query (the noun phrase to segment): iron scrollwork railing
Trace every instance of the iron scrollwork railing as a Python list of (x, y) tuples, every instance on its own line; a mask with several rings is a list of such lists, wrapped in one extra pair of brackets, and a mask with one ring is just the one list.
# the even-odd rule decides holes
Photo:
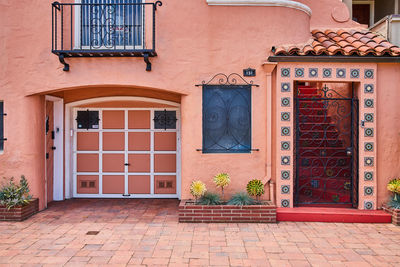
[(196, 86), (202, 86), (203, 90), (203, 148), (196, 150), (205, 153), (248, 153), (251, 151), (258, 151), (258, 149), (252, 149), (251, 144), (251, 87), (254, 86), (258, 87), (258, 85), (246, 81), (238, 74), (234, 73), (227, 75), (220, 73), (209, 80), (208, 82), (204, 81)]
[(325, 86), (320, 89), (304, 86), (299, 86), (297, 90), (296, 103), (296, 204), (352, 204), (355, 180), (358, 178), (354, 175), (357, 160), (355, 156), (357, 143), (356, 136), (357, 126), (354, 122), (357, 118), (354, 112), (355, 99), (352, 91), (346, 95), (346, 90), (333, 90)]
[(82, 0), (81, 3), (64, 3), (54, 2), (52, 5), (52, 52), (59, 56), (60, 62), (64, 64), (64, 70), (68, 72), (69, 66), (65, 61), (65, 57), (104, 57), (108, 56), (117, 57), (143, 57), (147, 65), (146, 70), (151, 70), (151, 66), (149, 58), (157, 55), (155, 48), (155, 12), (158, 6), (162, 6), (162, 2), (158, 1), (151, 3), (143, 2), (140, 0)]

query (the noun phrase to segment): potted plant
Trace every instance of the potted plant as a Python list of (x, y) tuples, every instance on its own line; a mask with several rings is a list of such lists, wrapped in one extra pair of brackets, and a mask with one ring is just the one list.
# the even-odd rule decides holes
[(400, 178), (395, 178), (397, 179), (393, 179), (388, 183), (387, 188), (392, 194), (391, 198), (387, 205), (387, 207), (384, 207), (385, 210), (392, 214), (392, 223), (396, 225), (400, 225)]
[(38, 199), (32, 199), (32, 197), (29, 193), (29, 186), (25, 176), (22, 175), (19, 184), (15, 184), (13, 176), (9, 179), (3, 178), (7, 181), (5, 183), (4, 181), (0, 190), (0, 220), (23, 220), (29, 217), (33, 214), (38, 210)]

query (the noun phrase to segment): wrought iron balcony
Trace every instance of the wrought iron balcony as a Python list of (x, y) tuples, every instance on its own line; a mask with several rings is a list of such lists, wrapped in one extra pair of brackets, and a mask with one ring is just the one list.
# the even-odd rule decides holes
[(58, 56), (60, 61), (64, 66), (64, 71), (69, 71), (69, 64), (65, 63), (65, 58), (72, 57), (143, 57), (146, 64), (146, 70), (150, 72), (151, 68), (150, 57), (158, 56), (155, 50), (156, 41), (155, 38), (156, 31), (155, 18), (157, 7), (162, 5), (162, 1), (157, 1), (153, 3), (144, 3), (140, 0), (81, 0), (80, 3), (62, 3), (56, 2), (52, 3), (52, 52)]

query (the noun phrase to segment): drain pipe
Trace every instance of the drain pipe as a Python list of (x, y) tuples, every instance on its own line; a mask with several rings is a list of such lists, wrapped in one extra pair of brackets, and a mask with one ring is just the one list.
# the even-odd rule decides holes
[(277, 62), (266, 62), (262, 64), (262, 65), (266, 74), (267, 82), (266, 94), (267, 99), (266, 110), (267, 119), (266, 140), (267, 141), (266, 148), (266, 155), (265, 175), (264, 180), (266, 180), (265, 185), (269, 183), (270, 195), (270, 200), (273, 204), (275, 203), (274, 188), (275, 183), (271, 180), (272, 178), (272, 110), (272, 73), (277, 66)]

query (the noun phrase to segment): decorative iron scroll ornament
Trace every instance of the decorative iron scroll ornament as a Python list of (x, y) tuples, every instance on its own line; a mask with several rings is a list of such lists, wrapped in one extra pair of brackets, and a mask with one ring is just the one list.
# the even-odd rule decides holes
[(203, 80), (201, 84), (196, 84), (197, 87), (205, 85), (248, 85), (258, 87), (260, 86), (256, 84), (253, 84), (253, 81), (248, 82), (240, 75), (236, 73), (232, 73), (228, 75), (222, 73), (218, 73), (207, 82)]
[(176, 123), (177, 119), (176, 115), (176, 111), (167, 111), (165, 108), (164, 111), (155, 111), (154, 114), (154, 125), (155, 129), (165, 129), (163, 130), (172, 129), (176, 129)]

